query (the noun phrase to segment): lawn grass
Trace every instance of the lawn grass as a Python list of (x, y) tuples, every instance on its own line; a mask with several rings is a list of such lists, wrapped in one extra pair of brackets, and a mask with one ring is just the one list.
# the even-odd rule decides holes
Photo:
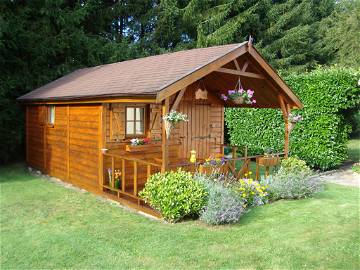
[(21, 165), (0, 168), (1, 208), (1, 265), (1, 269), (59, 268), (93, 269), (98, 268), (205, 269), (215, 268), (278, 269), (359, 269), (359, 234), (359, 189), (334, 185), (326, 185), (325, 190), (313, 198), (296, 201), (281, 201), (252, 210), (244, 216), (238, 224), (215, 227), (206, 226), (198, 221), (190, 221), (177, 224), (168, 224), (146, 218), (103, 201), (91, 194), (68, 189), (38, 177), (28, 174)]

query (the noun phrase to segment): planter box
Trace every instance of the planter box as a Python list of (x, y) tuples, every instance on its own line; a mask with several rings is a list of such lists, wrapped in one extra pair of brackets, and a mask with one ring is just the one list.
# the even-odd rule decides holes
[(275, 166), (279, 164), (280, 162), (280, 157), (259, 157), (258, 160), (258, 164), (262, 166), (268, 167), (271, 166)]
[(161, 145), (159, 144), (146, 144), (142, 145), (126, 145), (126, 151), (129, 152), (145, 152), (151, 150), (151, 152), (154, 152), (154, 149), (161, 150)]

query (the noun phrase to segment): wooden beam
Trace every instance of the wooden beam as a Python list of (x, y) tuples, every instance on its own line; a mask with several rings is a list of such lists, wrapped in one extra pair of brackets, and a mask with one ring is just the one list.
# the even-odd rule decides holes
[[(162, 163), (161, 172), (164, 173), (168, 168), (169, 160), (168, 144), (168, 140), (166, 136), (165, 125), (165, 121), (162, 121)], [(162, 116), (166, 115), (169, 111), (169, 97), (166, 97), (162, 105)]]
[(225, 68), (219, 68), (219, 69), (215, 71), (218, 72), (230, 74), (240, 76), (254, 78), (261, 79), (265, 79), (265, 77), (263, 75), (249, 72), (247, 72), (236, 70)]
[(247, 43), (242, 43), (241, 45), (232, 51), (223, 56), (204, 66), (194, 71), (186, 76), (163, 88), (157, 95), (156, 100), (159, 102), (172, 95), (189, 85), (209, 74), (215, 71), (219, 68), (230, 62), (235, 59), (247, 52)]
[(174, 102), (170, 110), (177, 110), (178, 105), (179, 105), (182, 98), (187, 88), (186, 86), (185, 88), (184, 88), (179, 92), (177, 94)]
[(235, 60), (233, 61), (237, 70), (240, 71), (240, 67), (237, 61), (237, 59), (233, 59)]
[(287, 110), (291, 108), (290, 107), (289, 104), (285, 104), (284, 99), (280, 94), (279, 97), (279, 101), (281, 108), (285, 125), (285, 137), (284, 148), (285, 158), (287, 158), (289, 154), (289, 136), (290, 136), (289, 132), (289, 128), (288, 117), (290, 112)]
[(243, 66), (241, 70), (241, 71), (245, 72), (249, 64), (249, 63), (250, 62), (246, 61)]
[(291, 100), (297, 108), (303, 108), (303, 104), (301, 102), (298, 98), (285, 83), (280, 77), (273, 69), (263, 58), (256, 50), (256, 49), (252, 47), (252, 49), (248, 51), (250, 54), (256, 62), (260, 65), (282, 90)]

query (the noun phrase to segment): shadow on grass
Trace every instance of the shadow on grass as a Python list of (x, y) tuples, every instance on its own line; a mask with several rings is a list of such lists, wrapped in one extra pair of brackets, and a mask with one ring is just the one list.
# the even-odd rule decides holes
[(21, 182), (30, 181), (36, 179), (36, 176), (30, 174), (25, 163), (16, 163), (12, 164), (9, 164), (5, 166), (0, 166), (0, 183), (11, 182)]

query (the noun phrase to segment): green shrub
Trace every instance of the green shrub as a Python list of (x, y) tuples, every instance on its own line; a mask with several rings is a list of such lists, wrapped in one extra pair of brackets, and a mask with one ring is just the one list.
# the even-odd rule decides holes
[(200, 211), (205, 205), (207, 197), (207, 193), (204, 186), (200, 183), (194, 180), (190, 173), (179, 170), (175, 172), (173, 171), (162, 173), (157, 173), (151, 176), (147, 182), (143, 190), (138, 194), (155, 209), (161, 213), (164, 219), (171, 222), (175, 222), (180, 220), (187, 216), (193, 216), (198, 215)]
[[(337, 68), (317, 69), (309, 73), (287, 76), (285, 80), (298, 96), (305, 106), (302, 110), (295, 110), (294, 114), (300, 114), (303, 118), (291, 132), (290, 141), (290, 152), (304, 160), (313, 168), (328, 169), (335, 167), (343, 162), (347, 156), (347, 142), (351, 127), (346, 121), (344, 116), (346, 111), (354, 108), (360, 104), (360, 89), (357, 85), (360, 72), (349, 69)], [(284, 124), (280, 110), (268, 109), (240, 109), (232, 108), (226, 109), (225, 118), (230, 137), (231, 143), (235, 145), (248, 145), (249, 154), (262, 154), (266, 148), (272, 148), (277, 152), (282, 152), (284, 145)]]
[(290, 157), (282, 160), (280, 168), (278, 172), (280, 174), (286, 174), (294, 172), (301, 173), (309, 173), (312, 171), (311, 170), (306, 164), (306, 162), (295, 157)]
[(299, 173), (292, 172), (287, 174), (276, 174), (267, 178), (262, 180), (262, 183), (268, 186), (268, 191), (270, 200), (287, 199), (299, 199), (309, 197), (313, 194), (317, 192), (321, 189), (322, 183), (319, 177), (312, 175), (313, 174), (303, 172)]
[(240, 197), (234, 192), (220, 183), (215, 182), (208, 178), (204, 175), (198, 175), (197, 178), (198, 181), (205, 185), (208, 193), (208, 199), (206, 205), (200, 215), (200, 220), (208, 224), (213, 225), (217, 225), (238, 222), (241, 216), (245, 210), (244, 204)]
[(318, 176), (314, 175), (313, 171), (308, 167), (304, 161), (294, 157), (290, 157), (282, 161), (280, 168), (277, 173), (270, 177), (266, 179), (262, 179), (262, 184), (267, 186), (267, 191), (269, 195), (269, 200), (286, 199), (296, 199), (305, 198), (310, 196), (314, 193), (320, 190), (322, 183)]

